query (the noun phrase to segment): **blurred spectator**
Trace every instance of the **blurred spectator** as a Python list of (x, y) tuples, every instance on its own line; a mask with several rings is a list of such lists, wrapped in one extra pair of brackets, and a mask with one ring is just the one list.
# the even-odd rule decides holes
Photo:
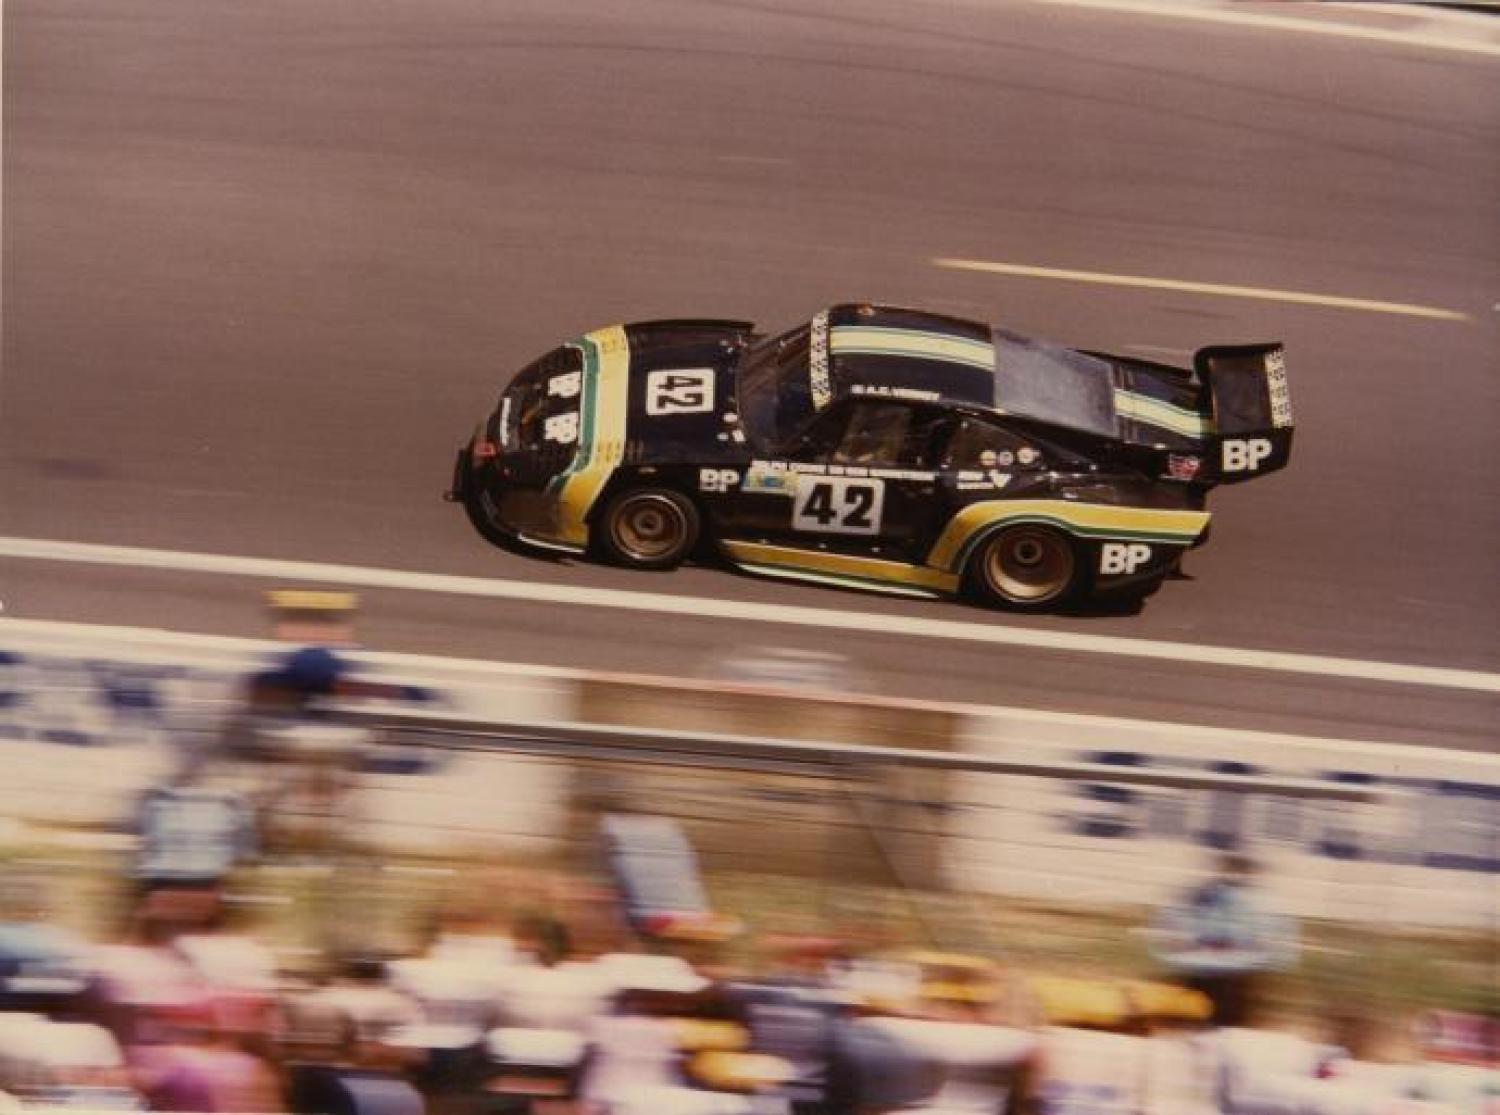
[[(142, 798), (137, 819), (140, 842), (133, 873), (143, 896), (159, 891), (196, 891), (205, 896), (195, 905), (216, 909), (220, 887), (237, 864), (255, 850), (253, 818), (245, 800), (238, 793), (201, 784), (196, 777), (188, 774), (170, 785), (149, 789)], [(194, 902), (182, 901), (184, 911)]]
[(96, 1015), (128, 1050), (169, 1040), (183, 1026), (205, 1025), (214, 1011), (210, 991), (182, 959), (168, 948), (155, 945), (115, 945), (96, 948), (91, 959), (96, 973)]
[(426, 1101), (403, 1074), (425, 1052), (407, 1039), (426, 1020), (415, 1000), (385, 983), (386, 964), (377, 957), (357, 956), (344, 959), (336, 977), (324, 987), (291, 1000), (286, 1006), (285, 1052), (288, 1105), (291, 1111), (327, 1115), (422, 1115)]
[(383, 1057), (386, 1061), (399, 1061), (402, 1057), (385, 1041), (390, 1035), (423, 1023), (425, 1019), (421, 1009), (413, 999), (385, 982), (385, 962), (377, 957), (356, 956), (344, 960), (335, 978), (324, 987), (308, 996), (313, 1006), (337, 1013), (350, 1033), (340, 1035), (340, 1040), (347, 1039), (357, 1045), (361, 1064), (372, 1064)]
[(324, 995), (296, 1004), (290, 1012), (286, 1046), (288, 1057), (285, 1073), (288, 1109), (301, 1115), (423, 1115), (426, 1104), (420, 1092), (392, 1068), (391, 1059), (378, 1039), (362, 1038), (359, 1024)]
[(179, 936), (174, 943), (175, 949), (207, 987), (210, 994), (215, 1024), (226, 1033), (252, 1040), (264, 1040), (272, 1030), (278, 984), (275, 958), (271, 951), (252, 937), (220, 930)]
[(498, 1002), (499, 1016), (503, 1026), (536, 1030), (563, 1030), (582, 1033), (604, 1006), (609, 990), (596, 966), (571, 959), (571, 942), (566, 926), (555, 919), (542, 917), (530, 920), (523, 928), (520, 939), (533, 944), (538, 963), (514, 967), (506, 979)]
[(37, 1011), (53, 1014), (69, 1014), (81, 1009), (89, 984), (84, 942), (74, 934), (54, 926), (32, 922), (0, 923), (0, 1011)]
[(26, 1107), (83, 1108), (98, 1110), (139, 1110), (144, 1106), (139, 1095), (130, 1086), (129, 1076), (118, 1044), (104, 1028), (93, 1024), (54, 1022), (40, 1015), (0, 1014), (0, 1088), (19, 1099)]
[(348, 835), (352, 792), (359, 773), (374, 753), (371, 733), (338, 722), (329, 705), (340, 700), (374, 699), (424, 702), (432, 693), (420, 687), (386, 684), (357, 677), (355, 663), (342, 649), (354, 646), (355, 596), (345, 593), (281, 589), (268, 595), (277, 637), (290, 645), (264, 668), (247, 678), (238, 710), (227, 719), (217, 750), (218, 757), (237, 765), (253, 787), (250, 792), (263, 843), (277, 850), (327, 855)]
[(848, 1019), (835, 1026), (831, 1035), (827, 1088), (822, 1102), (811, 1111), (863, 1115), (915, 1107), (934, 1094), (941, 1082), (941, 1072), (924, 1054), (893, 1035), (867, 1023)]
[(278, 762), (290, 758), (284, 733), (285, 728), (321, 717), (319, 703), (335, 696), (351, 670), (348, 661), (327, 646), (313, 645), (294, 648), (279, 655), (268, 667), (248, 677), (240, 707), (226, 722), (221, 749), (223, 757), (234, 761), (256, 763)]
[(250, 1048), (248, 1035), (232, 1033), (215, 1024), (183, 1028), (168, 1042), (135, 1049), (132, 1059), (140, 1085), (153, 1110), (188, 1112), (274, 1112), (282, 1110), (279, 1082), (271, 1065)]
[(939, 1085), (919, 1110), (934, 1112), (970, 1111), (991, 1113), (1020, 1110), (1028, 1088), (1028, 1075), (1039, 1051), (1037, 1037), (1028, 1031), (969, 1021), (953, 1021), (924, 1018), (879, 1018), (863, 1023), (893, 1038), (910, 1054), (923, 1058)]
[(1162, 911), (1153, 940), (1154, 953), (1175, 978), (1206, 995), (1213, 1007), (1211, 1023), (1219, 1027), (1248, 1025), (1253, 1017), (1258, 984), (1264, 973), (1289, 968), (1296, 955), (1295, 924), (1289, 919), (1271, 914), (1254, 884), (1254, 864), (1246, 856), (1234, 854), (1222, 857), (1218, 874), (1188, 891), (1178, 903)]
[[(594, 1020), (587, 1035), (591, 1052), (582, 1089), (583, 1098), (602, 1112), (631, 1103), (633, 1098), (654, 1090), (680, 1086), (677, 1030), (669, 1019), (671, 998), (649, 988), (623, 986), (614, 996), (611, 1009)], [(623, 977), (626, 984), (652, 981)]]
[[(1227, 1029), (1213, 1036), (1211, 1044), (1218, 1057), (1217, 1077), (1220, 1109), (1254, 1115), (1261, 1113), (1329, 1110), (1318, 1099), (1329, 1091), (1326, 1080), (1333, 1067), (1345, 1057), (1344, 1049), (1311, 1041), (1296, 1035), (1265, 1030)], [(1354, 1104), (1351, 1110), (1370, 1110), (1379, 1104)], [(1370, 1095), (1348, 1097), (1367, 1101)], [(1344, 1105), (1332, 1104), (1335, 1111)]]
[(385, 967), (392, 988), (410, 997), (421, 1011), (424, 1021), (397, 1029), (386, 1038), (388, 1043), (411, 1051), (425, 1062), (418, 1080), (426, 1090), (449, 1093), (472, 1089), (483, 1066), (481, 1046), (498, 1015), (498, 1004), (513, 969), (531, 961), (517, 949), (512, 938), (496, 931), (483, 913), (466, 911), (453, 915), (431, 943), (425, 955), (394, 960)]

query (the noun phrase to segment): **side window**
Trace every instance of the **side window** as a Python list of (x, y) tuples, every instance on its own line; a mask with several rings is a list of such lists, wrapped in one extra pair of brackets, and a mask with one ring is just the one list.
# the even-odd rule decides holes
[(1050, 467), (1042, 449), (1019, 435), (994, 423), (973, 418), (964, 418), (958, 425), (949, 441), (941, 462), (943, 470), (999, 469), (1009, 471), (1032, 471)]
[(855, 405), (841, 436), (828, 458), (832, 464), (918, 469), (935, 467), (933, 450), (939, 421), (937, 414), (902, 403), (878, 402), (863, 402)]
[(849, 420), (850, 411), (847, 405), (835, 403), (806, 424), (799, 434), (777, 452), (794, 460), (810, 462), (825, 462), (837, 447)]

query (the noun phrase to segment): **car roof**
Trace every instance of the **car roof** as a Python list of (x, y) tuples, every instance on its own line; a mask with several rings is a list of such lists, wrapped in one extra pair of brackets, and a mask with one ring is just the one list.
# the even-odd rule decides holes
[[(825, 344), (832, 390), (836, 394), (889, 393), (989, 407), (995, 403), (995, 358), (988, 326), (933, 313), (895, 307), (864, 304), (847, 304), (832, 307), (814, 320), (814, 355), (820, 343)], [(817, 337), (820, 328), (827, 331), (824, 338)]]
[(937, 313), (887, 305), (849, 303), (833, 306), (813, 320), (814, 360), (822, 328), (833, 394), (878, 395), (937, 401), (1031, 420), (1113, 440), (1121, 436), (1116, 396), (1116, 368), (1110, 359), (1035, 340), (999, 327)]

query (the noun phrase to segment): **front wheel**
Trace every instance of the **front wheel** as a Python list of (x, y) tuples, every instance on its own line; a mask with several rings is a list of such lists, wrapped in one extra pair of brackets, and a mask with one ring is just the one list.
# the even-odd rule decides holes
[(978, 594), (987, 602), (1022, 611), (1038, 611), (1055, 607), (1069, 600), (1080, 590), (1081, 568), (1077, 549), (1069, 536), (1051, 527), (1032, 524), (1021, 524), (1002, 529), (981, 545), (970, 563), (970, 579)]
[(595, 524), (594, 536), (604, 556), (617, 564), (640, 569), (665, 570), (681, 564), (696, 546), (700, 530), (700, 517), (697, 508), (687, 497), (669, 489), (644, 488), (623, 491), (611, 500)]

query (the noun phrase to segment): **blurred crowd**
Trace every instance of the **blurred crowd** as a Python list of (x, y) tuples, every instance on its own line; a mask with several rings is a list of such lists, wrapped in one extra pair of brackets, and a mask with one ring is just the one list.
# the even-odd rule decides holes
[(691, 956), (713, 957), (704, 928), (673, 935), (679, 946), (620, 935), (610, 951), (582, 951), (565, 921), (545, 912), (502, 926), (479, 906), (448, 916), (423, 949), (409, 956), (345, 954), (312, 976), (288, 974), (265, 942), (228, 926), (215, 890), (172, 886), (144, 892), (128, 936), (116, 943), (88, 942), (46, 923), (10, 923), (0, 933), (4, 989), (0, 1000), (0, 1084), (10, 1105), (124, 1110), (346, 1113), (354, 1115), (523, 1110), (651, 1112), (1009, 1110), (1028, 1092), (1039, 1040), (1033, 1028), (1012, 1024), (994, 966), (974, 958), (921, 953), (859, 962), (829, 939), (805, 938), (769, 944), (777, 962), (759, 974)]
[[(1282, 960), (1279, 932), (1246, 892), (1247, 865), (1236, 859), (1161, 915), (1156, 941), (1164, 980), (1150, 983), (1026, 972), (983, 955), (859, 946), (847, 937), (801, 935), (759, 938), (747, 952), (740, 921), (704, 908), (642, 910), (627, 868), (607, 888), (545, 873), (520, 906), (483, 887), (443, 910), (418, 946), (399, 953), (345, 949), (292, 966), (285, 951), (240, 925), (222, 880), (137, 878), (130, 920), (114, 941), (89, 941), (40, 919), (0, 925), (0, 1108), (319, 1113), (323, 1115), (494, 1115), (514, 1111), (570, 1113), (1014, 1113), (1073, 1115), (1139, 1112), (1340, 1115), (1493, 1115), (1500, 1092), (1494, 1029), (1468, 1034), (1465, 1056), (1448, 1063), (1367, 1063), (1335, 1043), (1249, 1027), (1257, 973)], [(356, 925), (368, 911), (345, 903), (338, 916)], [(640, 838), (628, 825), (614, 839)], [(496, 891), (516, 879), (496, 874)]]

